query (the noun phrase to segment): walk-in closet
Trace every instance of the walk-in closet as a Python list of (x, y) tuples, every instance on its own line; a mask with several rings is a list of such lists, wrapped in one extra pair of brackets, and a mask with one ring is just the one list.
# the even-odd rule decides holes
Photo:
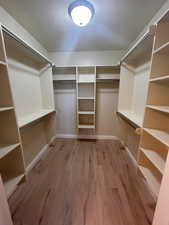
[(14, 1), (0, 0), (0, 132), (0, 225), (169, 225), (168, 207), (169, 197), (168, 185), (169, 181), (169, 85), (169, 0), (148, 1), (110, 0), (101, 1), (95, 0), (71, 0), (66, 1), (58, 0)]

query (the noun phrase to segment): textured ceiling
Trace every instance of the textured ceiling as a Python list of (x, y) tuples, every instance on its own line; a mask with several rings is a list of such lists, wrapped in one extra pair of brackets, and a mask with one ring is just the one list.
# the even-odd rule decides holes
[(86, 27), (78, 27), (73, 24), (67, 13), (67, 9), (72, 0), (0, 0), (0, 5), (4, 8), (24, 27), (49, 51), (88, 51), (117, 50), (126, 49), (133, 40), (137, 37), (144, 27), (151, 19), (160, 7), (164, 4), (165, 0), (91, 0), (95, 8), (96, 13), (91, 23)]

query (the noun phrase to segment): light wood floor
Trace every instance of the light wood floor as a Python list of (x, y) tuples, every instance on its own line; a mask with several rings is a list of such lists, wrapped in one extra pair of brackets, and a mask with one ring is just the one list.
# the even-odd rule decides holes
[(21, 185), (14, 194), (9, 201), (15, 225), (150, 225), (154, 214), (155, 203), (148, 190), (144, 180), (140, 175), (136, 175), (135, 170), (124, 149), (118, 141), (83, 142), (72, 140), (57, 140), (50, 152), (33, 170), (29, 176), (29, 181), (25, 184)]

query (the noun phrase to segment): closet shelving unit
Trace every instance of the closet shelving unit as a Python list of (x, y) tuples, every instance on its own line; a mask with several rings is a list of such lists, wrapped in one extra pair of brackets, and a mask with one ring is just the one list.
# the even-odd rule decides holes
[(1, 126), (0, 139), (0, 170), (8, 198), (19, 183), (25, 180), (26, 174), (35, 164), (39, 160), (41, 155), (47, 148), (55, 133), (55, 128), (54, 123), (55, 119), (53, 94), (52, 71), (52, 64), (44, 57), (30, 47), (15, 35), (10, 32), (9, 30), (2, 26), (0, 32), (0, 46), (1, 50), (0, 57), (0, 68), (1, 72), (0, 81), (0, 122)]
[[(32, 53), (15, 39), (11, 37), (8, 33), (4, 32), (4, 38), (6, 46), (7, 60), (11, 74), (10, 78), (11, 78), (12, 89), (16, 106), (17, 115), (18, 123), (19, 127), (21, 128), (53, 112), (54, 110), (54, 105), (52, 97), (52, 77), (48, 75), (51, 71), (51, 66), (47, 64), (45, 60), (37, 56)], [(23, 107), (23, 101), (27, 102), (26, 106)], [(34, 96), (32, 99), (32, 95)], [(22, 81), (22, 88), (21, 86)]]
[(92, 129), (94, 130), (96, 126), (95, 125), (96, 115), (95, 117), (96, 111), (96, 67), (89, 67), (85, 66), (87, 67), (77, 67), (76, 76), (76, 80), (77, 100), (77, 126), (78, 130), (83, 129)]
[(0, 170), (5, 188), (7, 196), (9, 196), (14, 188), (24, 179), (25, 175), (25, 169), (23, 155), (21, 142), (18, 128), (17, 123), (15, 111), (14, 104), (12, 96), (10, 82), (9, 77), (7, 60), (2, 28), (0, 28), (0, 122), (1, 126), (0, 137)]
[(118, 114), (135, 128), (143, 127), (143, 120), (147, 94), (148, 88), (148, 81), (150, 70), (150, 64), (152, 52), (154, 36), (150, 31), (143, 38), (135, 48), (123, 59), (121, 64), (120, 81), (119, 101), (118, 108)]
[(169, 12), (158, 22), (156, 30), (155, 39), (151, 69), (151, 72), (149, 82), (149, 87), (143, 127), (139, 149), (140, 150), (138, 159), (139, 167), (142, 173), (146, 179), (151, 189), (154, 194), (155, 198), (157, 198), (165, 168), (166, 159), (168, 154), (169, 146), (169, 102), (168, 98), (169, 94), (169, 55), (169, 39), (168, 35), (169, 21)]

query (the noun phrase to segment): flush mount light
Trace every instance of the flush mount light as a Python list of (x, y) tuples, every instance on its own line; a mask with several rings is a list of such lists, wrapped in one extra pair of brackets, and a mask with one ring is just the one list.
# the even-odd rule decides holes
[(89, 2), (85, 0), (77, 0), (73, 2), (69, 5), (68, 12), (74, 23), (79, 26), (86, 26), (90, 21), (94, 15), (95, 11), (93, 5)]

